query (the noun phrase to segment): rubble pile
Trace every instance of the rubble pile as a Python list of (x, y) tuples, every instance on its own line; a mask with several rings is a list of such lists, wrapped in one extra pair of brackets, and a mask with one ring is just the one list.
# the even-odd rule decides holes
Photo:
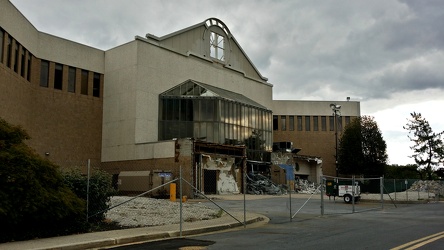
[(316, 194), (320, 193), (320, 191), (317, 184), (309, 181), (308, 180), (304, 180), (298, 179), (299, 180), (295, 180), (295, 192), (305, 194), (311, 194), (315, 193)]
[(268, 178), (260, 174), (256, 174), (250, 173), (247, 176), (247, 193), (250, 194), (257, 194), (255, 195), (264, 194), (277, 195), (281, 195), (286, 192), (286, 190), (282, 185), (278, 185), (274, 183)]
[(439, 194), (444, 194), (444, 183), (438, 181), (428, 180), (419, 180), (415, 182), (414, 182), (409, 189), (411, 191), (427, 192), (431, 192)]
[[(208, 207), (203, 203), (182, 203), (182, 214), (177, 202), (173, 202), (169, 200), (143, 197), (133, 198), (135, 197), (117, 196), (113, 196), (110, 200), (110, 207), (114, 207), (106, 213), (107, 220), (116, 222), (123, 227), (141, 227), (176, 224), (179, 224), (181, 220), (186, 221), (200, 221), (213, 219), (219, 217), (220, 210)], [(133, 199), (132, 200), (128, 202), (129, 199)]]

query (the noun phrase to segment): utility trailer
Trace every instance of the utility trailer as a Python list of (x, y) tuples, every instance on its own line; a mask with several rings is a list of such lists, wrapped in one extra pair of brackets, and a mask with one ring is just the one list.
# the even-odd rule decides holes
[(330, 197), (332, 196), (335, 198), (336, 196), (341, 197), (343, 197), (345, 203), (351, 203), (353, 200), (353, 196), (355, 202), (359, 201), (361, 192), (360, 191), (360, 187), (359, 182), (355, 181), (354, 185), (351, 185), (350, 181), (346, 182), (347, 181), (339, 181), (337, 179), (333, 180), (326, 180), (326, 195)]

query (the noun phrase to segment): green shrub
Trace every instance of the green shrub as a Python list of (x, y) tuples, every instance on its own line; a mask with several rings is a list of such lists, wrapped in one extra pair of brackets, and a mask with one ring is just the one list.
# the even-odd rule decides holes
[(67, 234), (85, 229), (85, 202), (79, 198), (64, 184), (62, 176), (57, 166), (36, 154), (33, 150), (26, 145), (23, 141), (29, 138), (28, 134), (20, 127), (11, 125), (4, 120), (0, 118), (0, 231), (0, 242), (15, 240), (22, 240), (37, 237), (44, 237)]
[[(105, 210), (109, 208), (110, 197), (113, 193), (112, 185), (112, 176), (104, 171), (98, 170), (93, 170), (90, 176), (89, 185), (88, 214), (89, 222), (98, 222), (102, 221), (105, 217)], [(87, 197), (88, 175), (82, 174), (80, 170), (76, 169), (64, 173), (64, 179), (65, 183), (78, 197), (82, 199), (86, 202), (87, 201)]]

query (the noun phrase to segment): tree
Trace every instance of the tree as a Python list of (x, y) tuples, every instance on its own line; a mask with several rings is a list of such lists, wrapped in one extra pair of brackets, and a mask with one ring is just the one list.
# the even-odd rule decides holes
[(93, 170), (89, 178), (89, 191), (88, 188), (88, 176), (84, 174), (78, 169), (72, 169), (63, 173), (64, 183), (80, 198), (86, 202), (87, 198), (87, 194), (89, 194), (88, 214), (89, 218), (87, 222), (94, 223), (102, 222), (105, 218), (107, 209), (111, 206), (109, 204), (110, 198), (115, 192), (112, 187), (112, 176), (108, 173), (102, 170), (96, 169)]
[(350, 124), (347, 125), (339, 141), (338, 154), (338, 163), (339, 173), (343, 175), (359, 175), (382, 176), (388, 157), (386, 151), (387, 147), (380, 130), (377, 124), (372, 117), (366, 116), (362, 116), (352, 120)]
[(23, 142), (31, 137), (21, 127), (11, 125), (4, 120), (0, 118), (0, 222), (0, 241), (19, 240), (58, 234), (65, 234), (72, 230), (78, 231), (83, 226), (85, 205), (83, 201), (79, 198), (63, 183), (63, 179), (57, 167), (37, 154)]
[(444, 168), (440, 168), (436, 170), (435, 173), (438, 177), (439, 178), (444, 179)]
[(387, 179), (422, 179), (422, 172), (418, 170), (417, 165), (415, 164), (409, 164), (404, 166), (396, 165), (387, 165), (384, 171), (384, 178)]
[(413, 154), (410, 157), (414, 159), (419, 169), (423, 169), (427, 172), (428, 179), (432, 179), (432, 175), (434, 170), (444, 158), (444, 146), (441, 137), (444, 131), (438, 133), (434, 133), (428, 121), (419, 113), (414, 112), (410, 114), (412, 119), (406, 119), (408, 120), (407, 124), (403, 128), (409, 131), (408, 138), (415, 144), (409, 147), (413, 150)]
[(257, 131), (253, 130), (251, 136), (247, 138), (244, 142), (247, 149), (247, 157), (249, 160), (253, 160), (262, 161), (267, 159), (264, 159), (265, 144), (265, 140), (262, 139), (262, 133), (261, 133)]
[(339, 140), (338, 153), (338, 170), (340, 174), (346, 175), (350, 175), (359, 174), (361, 169), (363, 165), (362, 140), (361, 127), (359, 118), (351, 120), (351, 123), (346, 126), (344, 132)]

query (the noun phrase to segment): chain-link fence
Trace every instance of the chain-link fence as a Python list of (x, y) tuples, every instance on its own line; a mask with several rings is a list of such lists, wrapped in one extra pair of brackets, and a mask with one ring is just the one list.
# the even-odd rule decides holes
[(379, 209), (383, 208), (384, 203), (383, 196), (383, 178), (366, 178), (362, 177), (342, 178), (327, 176), (323, 176), (321, 179), (323, 187), (323, 198), (321, 200), (321, 214), (349, 213), (362, 212), (370, 210)]
[[(443, 198), (444, 182), (440, 180), (425, 181), (421, 180), (405, 179), (401, 180), (378, 178), (366, 178), (362, 177), (342, 178), (327, 176), (321, 176), (321, 184), (298, 180), (295, 186), (295, 191), (289, 193), (289, 210), (294, 212), (289, 220), (309, 214), (317, 213), (322, 215), (363, 212), (371, 210), (383, 209), (386, 206), (397, 207), (397, 204), (404, 203), (417, 203), (438, 201)], [(320, 203), (320, 211), (315, 207)]]
[[(224, 224), (246, 225), (245, 200), (239, 200), (235, 210), (231, 210), (218, 204), (213, 197), (209, 197), (193, 185), (191, 180), (185, 178), (184, 170), (180, 167), (178, 171), (172, 170), (137, 170), (121, 171), (114, 173), (108, 174), (111, 187), (109, 200), (104, 210), (95, 200), (95, 192), (104, 190), (97, 189), (98, 183), (94, 180), (97, 173), (104, 172), (90, 161), (84, 161), (63, 169), (65, 173), (73, 171), (80, 172), (86, 183), (84, 198), (86, 199), (86, 219), (91, 223), (97, 222), (97, 230), (104, 230), (139, 227), (148, 227), (169, 225), (172, 231), (179, 231), (181, 237), (184, 230), (212, 225), (212, 220), (223, 220)], [(205, 185), (212, 186), (216, 185), (214, 178), (207, 178)], [(108, 171), (113, 169), (114, 165), (107, 165)], [(102, 216), (103, 220), (98, 221), (94, 218)], [(114, 163), (116, 168), (119, 163)]]
[(429, 180), (407, 179), (384, 179), (384, 191), (386, 195), (390, 195), (391, 199), (398, 202), (415, 201), (441, 201), (444, 197), (444, 180)]
[[(114, 228), (147, 227), (167, 225), (180, 231), (181, 236), (183, 231), (196, 225), (208, 226), (215, 219), (222, 219), (227, 223), (231, 222), (240, 225), (246, 225), (246, 198), (230, 201), (230, 208), (222, 206), (223, 202), (218, 202), (215, 193), (206, 194), (201, 190), (220, 185), (217, 178), (202, 174), (203, 179), (199, 181), (193, 179), (192, 169), (185, 169), (157, 170), (154, 166), (148, 170), (138, 167), (131, 168), (127, 171), (112, 172), (118, 167), (109, 164), (106, 169), (112, 175), (111, 180), (113, 193), (108, 204), (109, 208), (104, 211), (98, 211), (91, 202), (87, 203), (87, 218), (91, 219), (99, 212), (104, 212), (104, 221)], [(442, 181), (401, 180), (392, 179), (356, 177), (350, 178), (342, 178), (327, 176), (321, 176), (319, 184), (297, 179), (292, 188), (286, 184), (276, 184), (262, 176), (257, 176), (240, 172), (236, 174), (244, 183), (237, 182), (239, 194), (245, 193), (249, 195), (259, 196), (264, 195), (276, 195), (284, 198), (288, 197), (284, 204), (275, 204), (282, 207), (284, 213), (288, 213), (290, 221), (309, 216), (362, 212), (384, 208), (384, 206), (392, 206), (407, 201), (430, 201), (442, 199), (444, 192)], [(81, 171), (90, 180), (98, 167), (89, 161), (73, 166)], [(87, 193), (90, 198), (91, 187), (87, 186)], [(196, 189), (195, 183), (199, 183), (200, 187)]]

